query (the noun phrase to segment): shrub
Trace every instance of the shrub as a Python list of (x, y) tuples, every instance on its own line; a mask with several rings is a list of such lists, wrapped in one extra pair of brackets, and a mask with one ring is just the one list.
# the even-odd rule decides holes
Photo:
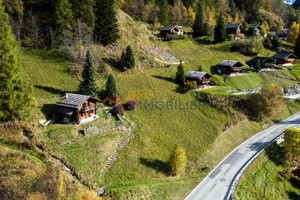
[(106, 103), (107, 101), (107, 105), (112, 106), (118, 105), (120, 103), (120, 99), (118, 95), (116, 94), (115, 94), (111, 97), (107, 97), (106, 101), (103, 102)]
[(136, 101), (132, 100), (128, 101), (125, 105), (125, 108), (128, 110), (134, 110), (135, 109), (137, 104)]
[(271, 41), (267, 36), (264, 40), (264, 44), (263, 42), (264, 47), (268, 49), (272, 49), (273, 46)]
[(31, 193), (27, 196), (26, 200), (47, 200), (48, 199), (46, 195), (44, 193), (34, 192), (36, 193)]
[(175, 147), (173, 151), (172, 151), (169, 159), (169, 163), (170, 171), (171, 175), (175, 175), (182, 174), (185, 170), (187, 162), (186, 154), (184, 149), (180, 147)]
[(230, 41), (234, 40), (234, 35), (233, 34), (229, 34), (228, 36), (228, 40), (230, 40)]
[(272, 116), (281, 109), (281, 108), (283, 101), (283, 93), (272, 85), (271, 87), (267, 88), (262, 88), (261, 92), (259, 93), (251, 94), (249, 97), (249, 104), (250, 114), (253, 119), (258, 121), (262, 119), (262, 118), (266, 116), (268, 117)]
[(81, 191), (77, 193), (77, 199), (80, 200), (100, 200), (103, 198), (98, 197), (95, 192), (91, 190), (92, 191)]
[(123, 105), (119, 104), (117, 106), (116, 104), (113, 108), (113, 110), (112, 110), (114, 115), (118, 115), (123, 116), (124, 114), (124, 110), (125, 110)]
[(209, 84), (214, 85), (225, 86), (226, 84), (222, 81), (221, 81), (217, 78), (212, 76), (210, 79), (211, 83)]
[(201, 65), (200, 65), (198, 69), (199, 72), (200, 70), (200, 73), (203, 69)]
[(184, 83), (184, 87), (188, 90), (197, 89), (198, 88), (197, 81), (187, 81)]

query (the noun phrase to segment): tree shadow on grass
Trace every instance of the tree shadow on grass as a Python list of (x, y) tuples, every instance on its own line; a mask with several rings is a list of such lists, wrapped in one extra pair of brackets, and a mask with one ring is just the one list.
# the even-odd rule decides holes
[(120, 61), (116, 59), (110, 58), (103, 58), (102, 60), (107, 64), (111, 66), (121, 72), (124, 72), (125, 70)]
[(44, 115), (46, 119), (46, 120), (50, 120), (54, 118), (54, 115), (57, 108), (55, 104), (44, 104), (41, 110), (41, 111)]
[(154, 159), (141, 158), (140, 157), (139, 162), (142, 164), (157, 171), (158, 172), (164, 173), (164, 174), (168, 175), (169, 171), (170, 171), (169, 168), (168, 162), (160, 161), (162, 160)]
[(173, 78), (169, 77), (165, 77), (156, 75), (152, 75), (152, 77), (162, 80), (169, 81), (167, 82), (175, 83), (176, 84), (175, 80)]
[(291, 191), (287, 193), (290, 199), (295, 200), (300, 200), (300, 195), (293, 191)]
[(217, 67), (218, 66), (214, 65), (210, 67), (210, 71), (211, 75), (218, 74), (217, 71)]
[[(67, 93), (71, 91), (66, 91), (58, 89), (53, 87), (45, 86), (38, 85), (34, 85), (35, 88), (43, 90), (47, 92), (48, 92), (62, 96), (66, 94), (64, 93)], [(77, 91), (73, 91), (71, 92), (75, 92)]]
[(177, 86), (177, 87), (174, 91), (181, 94), (185, 94), (189, 91), (187, 90), (182, 86)]
[(284, 152), (283, 151), (281, 147), (275, 142), (273, 143), (267, 148), (266, 149), (266, 154), (270, 160), (278, 166), (284, 164), (285, 162)]

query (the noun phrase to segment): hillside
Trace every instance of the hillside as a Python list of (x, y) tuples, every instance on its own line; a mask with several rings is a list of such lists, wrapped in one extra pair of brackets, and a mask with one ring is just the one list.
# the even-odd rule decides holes
[[(173, 80), (177, 65), (170, 66), (156, 62), (155, 58), (159, 55), (164, 54), (160, 59), (173, 55), (184, 62), (185, 70), (196, 70), (201, 65), (204, 71), (211, 73), (211, 67), (224, 59), (233, 59), (244, 63), (251, 58), (235, 52), (229, 52), (230, 41), (220, 44), (203, 44), (188, 40), (164, 42), (159, 41), (153, 33), (149, 31), (146, 24), (135, 21), (120, 10), (118, 14), (121, 38), (117, 45), (111, 45), (106, 48), (102, 47), (98, 55), (109, 72), (114, 74), (122, 103), (132, 99), (137, 101), (138, 107), (134, 112), (126, 112), (126, 117), (135, 124), (134, 138), (119, 150), (115, 161), (107, 172), (104, 169), (117, 144), (127, 133), (118, 128), (123, 124), (116, 123), (114, 119), (99, 112), (101, 118), (87, 125), (59, 125), (55, 124), (44, 127), (38, 125), (38, 121), (45, 118), (46, 111), (66, 92), (76, 92), (80, 79), (78, 74), (69, 73), (69, 68), (76, 64), (57, 50), (47, 50), (23, 48), (18, 52), (18, 59), (23, 68), (23, 75), (34, 87), (34, 95), (37, 105), (35, 114), (29, 122), (33, 132), (33, 141), (45, 151), (66, 164), (81, 182), (93, 189), (97, 189), (106, 184), (109, 194), (118, 199), (183, 199), (209, 171), (203, 169), (206, 165), (211, 169), (229, 152), (239, 144), (260, 130), (265, 123), (272, 124), (298, 111), (300, 106), (299, 101), (287, 101), (282, 111), (278, 112), (273, 118), (258, 122), (251, 121), (240, 112), (238, 120), (202, 101), (198, 110), (187, 107), (187, 103), (196, 101), (194, 92), (183, 92)], [(280, 78), (269, 72), (251, 72), (244, 76), (229, 77), (224, 85), (204, 91), (209, 92), (226, 94), (227, 90), (254, 88), (260, 86), (268, 86), (272, 83), (279, 87), (289, 87), (298, 83), (285, 78)], [(179, 177), (169, 177), (166, 168), (170, 152), (176, 145), (180, 145), (186, 150), (188, 158), (188, 164), (186, 173)], [(114, 64), (129, 43), (135, 52), (138, 67), (124, 72), (120, 71)], [(80, 130), (96, 125), (100, 130), (101, 135), (81, 135)], [(107, 77), (102, 74), (97, 74), (97, 85), (101, 90), (104, 86)], [(276, 71), (279, 75), (292, 78), (297, 71)], [(150, 53), (145, 49), (154, 47), (159, 53)], [(166, 102), (172, 102), (174, 106), (171, 110), (166, 107)], [(273, 51), (265, 50), (262, 55), (274, 55)], [(218, 79), (223, 81), (222, 76), (214, 75)], [(180, 103), (183, 107), (174, 107)], [(149, 106), (152, 102), (154, 107)]]

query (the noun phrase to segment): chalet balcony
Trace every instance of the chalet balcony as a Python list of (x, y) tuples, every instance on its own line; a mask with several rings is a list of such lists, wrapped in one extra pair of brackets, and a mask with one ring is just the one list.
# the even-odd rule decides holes
[(90, 106), (83, 108), (82, 112), (88, 112), (92, 110), (95, 110), (97, 108), (94, 106)]

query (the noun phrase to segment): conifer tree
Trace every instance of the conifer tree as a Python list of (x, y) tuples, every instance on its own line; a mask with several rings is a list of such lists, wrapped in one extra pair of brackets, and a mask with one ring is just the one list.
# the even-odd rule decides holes
[(234, 17), (236, 12), (234, 6), (233, 0), (230, 0), (229, 3), (230, 13), (231, 17)]
[(17, 60), (15, 55), (16, 49), (16, 43), (14, 38), (11, 32), (11, 28), (9, 24), (8, 14), (5, 13), (5, 11), (2, 0), (0, 0), (0, 39), (1, 37), (0, 44), (0, 121), (16, 119), (25, 119), (28, 117), (33, 106), (31, 97), (32, 93), (32, 88), (23, 81), (21, 77), (21, 67), (17, 64)]
[(204, 25), (203, 18), (204, 18), (203, 13), (203, 7), (202, 2), (199, 1), (198, 4), (196, 15), (195, 21), (193, 25), (193, 29), (195, 37), (203, 36), (204, 31), (204, 27), (203, 23)]
[(70, 2), (72, 5), (74, 16), (76, 19), (82, 22), (91, 30), (93, 30), (95, 21), (94, 4), (94, 0), (70, 0)]
[(255, 67), (256, 72), (259, 72), (261, 69), (261, 62), (259, 58), (256, 63), (254, 69)]
[(175, 147), (173, 151), (172, 150), (169, 160), (170, 172), (173, 176), (174, 175), (182, 174), (185, 170), (187, 162), (186, 154), (184, 149), (180, 147)]
[(73, 36), (72, 31), (74, 23), (74, 18), (72, 10), (72, 6), (69, 0), (59, 0), (57, 5), (56, 12), (56, 16), (57, 34), (59, 42), (59, 43), (70, 44), (71, 42), (72, 34)]
[(96, 17), (94, 33), (94, 37), (96, 41), (102, 43), (100, 44), (107, 45), (116, 42), (116, 40), (120, 38), (119, 33), (117, 22), (116, 14), (114, 6), (114, 0), (96, 0), (96, 4), (95, 11)]
[(187, 21), (186, 22), (188, 26), (189, 26), (193, 24), (195, 20), (195, 13), (192, 8), (193, 7), (189, 7), (187, 13)]
[(184, 85), (185, 81), (185, 75), (184, 68), (181, 62), (179, 66), (178, 64), (176, 75), (176, 82), (181, 85)]
[(124, 66), (129, 69), (134, 67), (135, 65), (135, 59), (133, 51), (130, 45), (128, 47), (127, 45), (126, 52), (125, 54), (123, 51), (122, 56), (123, 58), (122, 59), (124, 62)]
[(165, 26), (168, 26), (169, 24), (169, 12), (168, 1), (166, 0), (160, 0), (159, 5), (159, 10), (160, 8), (158, 18), (160, 23)]
[(226, 37), (226, 31), (224, 21), (222, 14), (223, 13), (220, 13), (217, 19), (217, 23), (215, 28), (214, 37), (215, 42), (221, 42), (225, 41)]
[(96, 92), (95, 73), (94, 71), (92, 58), (89, 50), (88, 50), (86, 55), (86, 59), (85, 63), (83, 67), (82, 78), (83, 79), (80, 84), (79, 87), (79, 91), (81, 94), (94, 96)]
[(108, 97), (112, 97), (110, 98), (114, 97), (115, 94), (117, 94), (117, 90), (115, 80), (112, 74), (110, 74), (106, 83), (106, 91), (105, 89), (107, 96)]

